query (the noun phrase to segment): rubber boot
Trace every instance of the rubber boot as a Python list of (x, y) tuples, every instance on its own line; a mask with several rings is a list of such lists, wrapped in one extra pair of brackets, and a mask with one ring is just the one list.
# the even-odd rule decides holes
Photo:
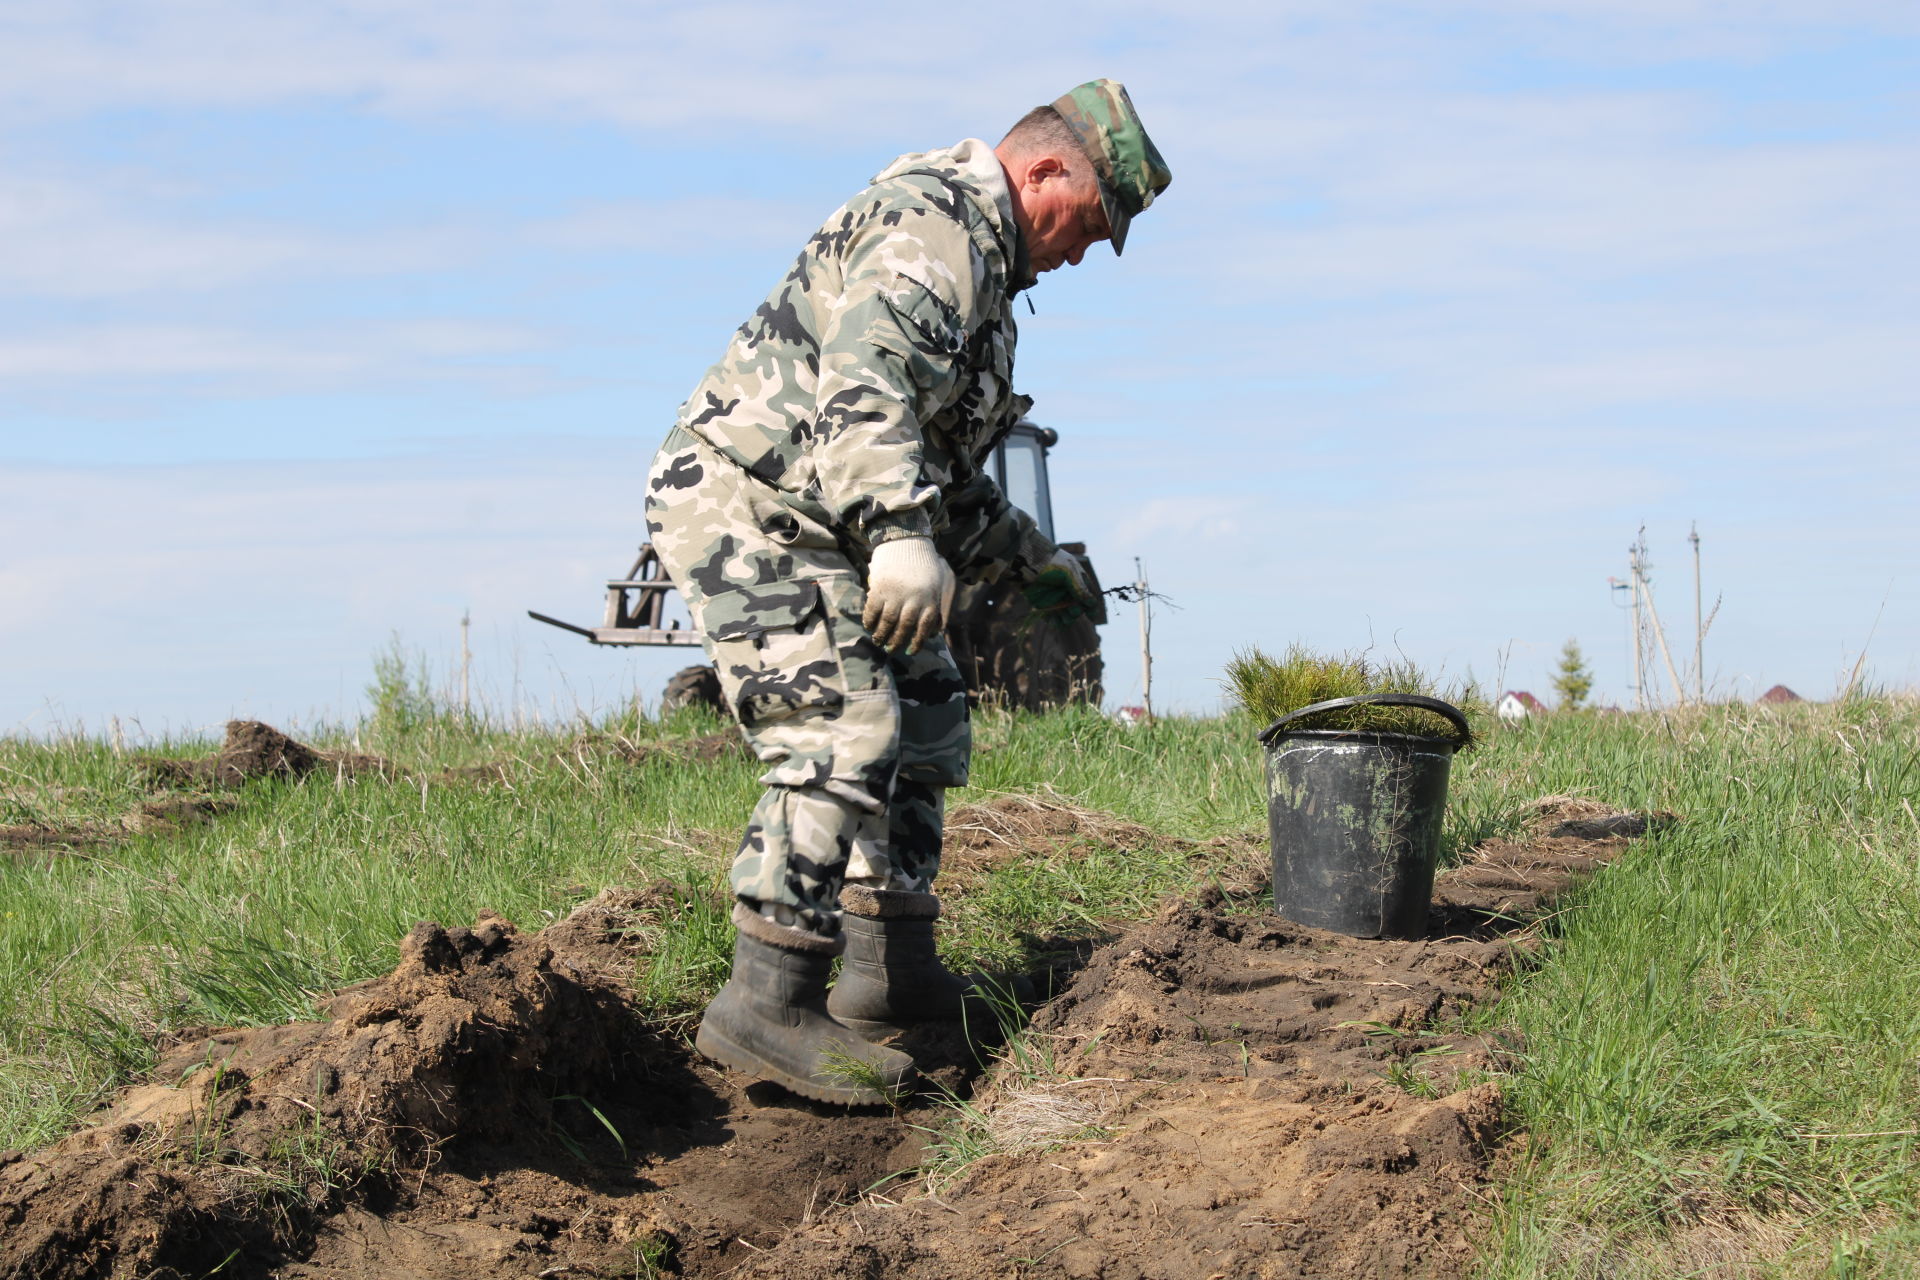
[(969, 1038), (983, 1039), (998, 1029), (994, 1011), (972, 982), (947, 970), (938, 958), (934, 930), (940, 905), (936, 894), (882, 889), (849, 884), (841, 890), (842, 930), (847, 944), (842, 971), (827, 1001), (828, 1011), (839, 1021), (867, 1036), (888, 1036), (928, 1021), (966, 1021)]
[(873, 1044), (829, 1016), (824, 999), (834, 956), (844, 948), (844, 940), (773, 922), (741, 904), (732, 913), (737, 933), (732, 976), (706, 1010), (696, 1036), (695, 1048), (709, 1059), (747, 1075), (774, 1082), (801, 1096), (842, 1105), (884, 1105), (913, 1077), (913, 1063), (907, 1055)]

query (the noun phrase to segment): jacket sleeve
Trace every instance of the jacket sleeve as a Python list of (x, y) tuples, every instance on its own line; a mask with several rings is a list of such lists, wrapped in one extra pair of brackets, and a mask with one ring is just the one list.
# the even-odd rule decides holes
[(1040, 529), (1029, 513), (1013, 505), (990, 475), (981, 470), (946, 497), (947, 528), (939, 538), (941, 552), (959, 576), (973, 582), (993, 582), (1008, 574), (1017, 584), (1032, 580), (1054, 555), (1058, 547)]
[(988, 286), (986, 266), (963, 224), (925, 206), (908, 205), (899, 216), (870, 217), (856, 229), (843, 255), (843, 291), (828, 300), (821, 335), (813, 454), (817, 481), (826, 504), (870, 546), (901, 536), (930, 536), (942, 499), (937, 479), (929, 474), (924, 424), (957, 393), (964, 371), (969, 336), (982, 320), (981, 290)]

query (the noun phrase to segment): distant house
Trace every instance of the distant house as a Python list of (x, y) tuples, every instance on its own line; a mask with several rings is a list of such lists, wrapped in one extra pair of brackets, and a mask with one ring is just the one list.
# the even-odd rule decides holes
[(1783, 684), (1776, 684), (1757, 699), (1758, 704), (1775, 704), (1798, 703), (1805, 700)]
[(1501, 696), (1496, 705), (1496, 713), (1501, 720), (1512, 722), (1523, 720), (1531, 716), (1544, 714), (1548, 709), (1528, 691), (1508, 691)]

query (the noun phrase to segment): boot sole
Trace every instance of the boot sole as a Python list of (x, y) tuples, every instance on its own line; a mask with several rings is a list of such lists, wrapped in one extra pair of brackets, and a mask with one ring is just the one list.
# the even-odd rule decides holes
[[(695, 1047), (702, 1055), (734, 1071), (778, 1084), (796, 1094), (816, 1101), (847, 1106), (890, 1106), (894, 1100), (876, 1090), (856, 1087), (838, 1087), (824, 1085), (805, 1077), (795, 1076), (733, 1041), (703, 1022), (696, 1034)], [(909, 1082), (902, 1080), (902, 1089)]]
[(934, 1017), (891, 1022), (853, 1017), (834, 1011), (829, 1003), (829, 1012), (836, 1021), (856, 1032), (871, 1043), (879, 1043), (883, 1039), (905, 1034), (920, 1028), (947, 1026), (959, 1030), (964, 1028), (968, 1041), (980, 1043), (1005, 1032), (998, 1020), (984, 1015), (970, 1019), (959, 1015), (947, 1018)]
[(855, 1031), (870, 1042), (877, 1042), (875, 1037), (890, 1037), (902, 1034), (917, 1026), (926, 1025), (922, 1022), (904, 1023), (892, 1023), (846, 1017), (838, 1014), (833, 1014), (835, 1020)]

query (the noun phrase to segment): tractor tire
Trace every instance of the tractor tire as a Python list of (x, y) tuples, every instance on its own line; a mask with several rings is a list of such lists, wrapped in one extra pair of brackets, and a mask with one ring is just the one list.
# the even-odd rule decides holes
[(724, 704), (718, 675), (713, 666), (686, 667), (671, 677), (664, 688), (659, 708), (662, 715), (693, 706), (704, 706), (723, 719), (728, 715)]

